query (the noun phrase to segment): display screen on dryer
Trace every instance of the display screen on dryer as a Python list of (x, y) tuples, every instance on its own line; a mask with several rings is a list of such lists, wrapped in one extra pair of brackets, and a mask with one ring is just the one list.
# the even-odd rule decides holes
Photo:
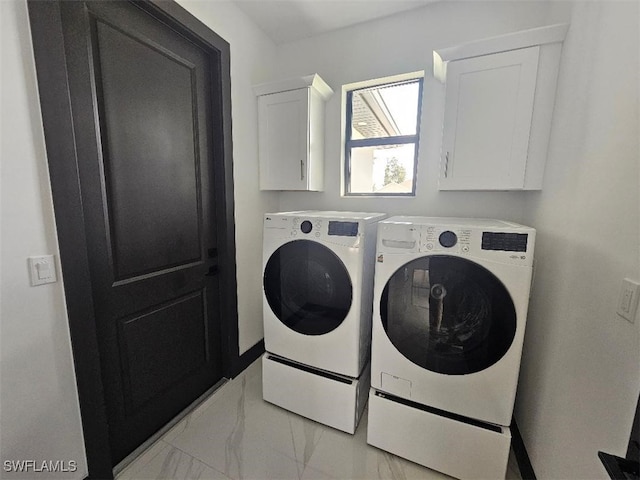
[(443, 255), (422, 257), (407, 263), (393, 274), (384, 288), (380, 305), (381, 321), (388, 337), (397, 350), (412, 362), (431, 371), (453, 375), (469, 374), (486, 369), (502, 358), (508, 350), (514, 338), (516, 330), (516, 314), (514, 305), (508, 292), (502, 283), (487, 269), (467, 259)]
[(358, 222), (330, 221), (328, 229), (328, 235), (341, 236), (346, 236), (353, 237), (357, 236), (358, 232)]

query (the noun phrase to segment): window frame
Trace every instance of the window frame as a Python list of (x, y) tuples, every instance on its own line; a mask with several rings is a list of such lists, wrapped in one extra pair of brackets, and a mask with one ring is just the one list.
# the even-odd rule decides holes
[[(365, 86), (350, 89), (346, 91), (346, 119), (344, 153), (344, 189), (343, 196), (354, 197), (366, 197), (370, 196), (383, 197), (416, 197), (417, 167), (418, 163), (421, 120), (424, 76), (399, 80), (384, 81), (380, 83), (372, 83)], [(419, 86), (418, 95), (416, 133), (412, 135), (404, 135), (385, 137), (358, 139), (351, 139), (353, 112), (353, 92), (379, 87), (405, 84), (417, 82)], [(411, 192), (404, 193), (400, 192), (362, 192), (356, 193), (350, 192), (351, 174), (351, 152), (353, 148), (382, 146), (387, 145), (404, 145), (406, 144), (414, 144), (414, 155), (412, 188)]]

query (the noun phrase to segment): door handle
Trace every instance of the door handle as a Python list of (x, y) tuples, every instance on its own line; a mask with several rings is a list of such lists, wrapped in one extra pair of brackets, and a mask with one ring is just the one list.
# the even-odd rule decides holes
[(212, 265), (214, 266), (210, 266), (208, 272), (204, 275), (207, 276), (214, 276), (218, 274), (219, 273), (219, 269), (217, 265)]

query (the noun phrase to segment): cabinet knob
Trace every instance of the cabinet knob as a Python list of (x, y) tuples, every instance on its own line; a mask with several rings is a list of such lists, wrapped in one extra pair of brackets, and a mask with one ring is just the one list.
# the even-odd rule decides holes
[(304, 180), (304, 161), (302, 160), (300, 160), (300, 179), (303, 180)]

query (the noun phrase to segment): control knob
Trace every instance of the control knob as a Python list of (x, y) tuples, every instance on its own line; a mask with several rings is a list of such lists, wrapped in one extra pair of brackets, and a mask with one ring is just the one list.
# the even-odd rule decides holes
[(306, 220), (304, 221), (303, 221), (300, 227), (301, 231), (306, 234), (310, 233), (312, 230), (312, 224), (310, 221)]
[(457, 242), (457, 236), (454, 232), (450, 231), (445, 231), (440, 234), (439, 239), (440, 244), (444, 247), (449, 248), (455, 246)]

